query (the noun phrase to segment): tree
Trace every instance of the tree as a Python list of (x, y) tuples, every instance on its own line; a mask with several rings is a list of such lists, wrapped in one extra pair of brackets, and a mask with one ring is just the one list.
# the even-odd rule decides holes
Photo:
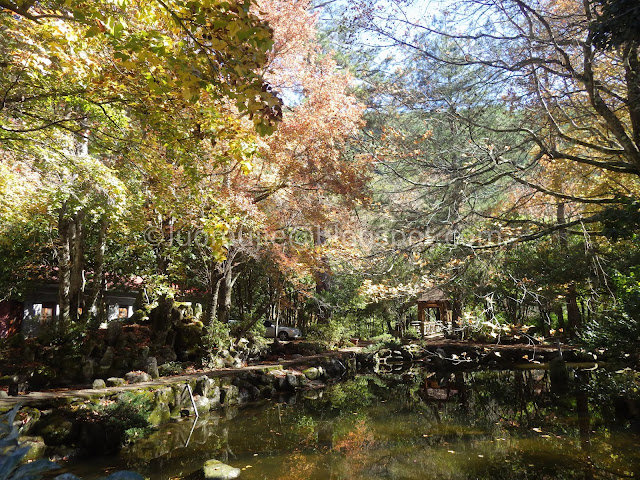
[[(409, 91), (398, 89), (398, 95), (409, 101), (408, 108), (429, 106), (446, 112), (475, 149), (454, 176), (473, 189), (477, 185), (493, 185), (506, 179), (520, 185), (520, 197), (542, 197), (549, 203), (563, 202), (577, 207), (565, 219), (566, 225), (559, 225), (556, 218), (534, 219), (513, 218), (511, 205), (494, 210), (483, 203), (475, 210), (482, 215), (528, 228), (512, 241), (542, 236), (571, 226), (598, 222), (604, 218), (603, 210), (623, 206), (636, 196), (639, 153), (636, 91), (638, 87), (637, 38), (621, 33), (618, 43), (610, 44), (604, 32), (610, 30), (616, 10), (625, 11), (625, 2), (599, 2), (579, 4), (556, 1), (522, 2), (517, 0), (471, 1), (457, 5), (455, 11), (444, 11), (438, 21), (414, 21), (410, 12), (370, 9), (361, 21), (363, 28), (394, 44), (397, 52), (407, 52), (407, 58), (420, 58), (423, 65), (431, 65), (436, 78), (425, 77), (426, 83), (415, 82)], [(564, 192), (545, 180), (545, 173), (557, 165), (568, 165), (575, 177), (582, 176), (590, 188)], [(463, 72), (471, 89), (461, 96), (457, 94), (438, 95), (438, 87), (447, 83), (440, 73), (456, 69)]]
[[(112, 5), (101, 2), (16, 2), (1, 2), (0, 21), (4, 33), (0, 46), (2, 104), (0, 108), (0, 126), (3, 160), (10, 169), (29, 169), (40, 184), (36, 191), (49, 202), (43, 205), (51, 216), (51, 226), (56, 233), (57, 274), (60, 288), (61, 323), (77, 320), (87, 267), (91, 267), (94, 283), (82, 316), (94, 315), (103, 280), (105, 250), (113, 221), (124, 217), (125, 208), (144, 200), (144, 191), (158, 193), (170, 191), (175, 169), (197, 176), (203, 172), (202, 156), (226, 135), (220, 133), (233, 126), (239, 110), (249, 118), (253, 128), (263, 135), (272, 131), (280, 116), (280, 100), (270, 91), (259, 71), (272, 44), (271, 29), (253, 13), (252, 1), (230, 4), (223, 2), (121, 2)], [(91, 247), (93, 262), (87, 262), (87, 239), (94, 243)]]

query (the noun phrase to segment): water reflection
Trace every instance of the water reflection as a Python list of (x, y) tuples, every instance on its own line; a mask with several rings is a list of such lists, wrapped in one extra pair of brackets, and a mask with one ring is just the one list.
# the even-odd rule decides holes
[[(126, 449), (115, 459), (104, 459), (101, 466), (93, 459), (89, 471), (97, 475), (107, 468), (133, 468), (154, 479), (192, 477), (207, 459), (216, 458), (243, 469), (242, 479), (314, 480), (369, 479), (563, 479), (634, 478), (640, 475), (640, 437), (638, 433), (638, 377), (634, 374), (625, 375), (568, 368), (564, 386), (558, 387), (550, 370), (480, 371), (429, 371), (409, 367), (382, 375), (362, 375), (329, 388), (320, 395), (314, 392), (238, 410), (234, 408), (201, 417), (195, 424), (190, 420), (167, 425), (150, 437)], [(74, 471), (89, 477), (86, 464), (73, 466)]]

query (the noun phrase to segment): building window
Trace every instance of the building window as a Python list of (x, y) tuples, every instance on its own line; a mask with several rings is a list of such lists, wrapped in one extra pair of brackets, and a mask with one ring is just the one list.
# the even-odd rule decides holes
[(45, 306), (43, 306), (41, 310), (41, 321), (46, 323), (52, 320), (54, 311), (53, 307)]
[(122, 319), (126, 319), (129, 317), (128, 312), (128, 307), (119, 307), (118, 312), (118, 318)]

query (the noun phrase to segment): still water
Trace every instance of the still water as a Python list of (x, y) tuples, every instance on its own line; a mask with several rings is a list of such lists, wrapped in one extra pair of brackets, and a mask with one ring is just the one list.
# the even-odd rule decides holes
[(69, 466), (70, 471), (89, 478), (120, 469), (133, 469), (152, 479), (196, 478), (205, 460), (215, 458), (242, 469), (242, 480), (443, 479), (569, 479), (640, 478), (640, 422), (638, 376), (633, 372), (611, 372), (571, 369), (569, 385), (552, 386), (546, 370), (432, 372), (408, 367), (403, 371), (381, 375), (361, 375), (331, 386), (320, 392), (301, 392), (297, 396), (238, 409), (234, 407), (202, 417), (198, 420), (188, 419), (164, 426), (148, 438), (126, 448), (116, 457), (95, 458)]

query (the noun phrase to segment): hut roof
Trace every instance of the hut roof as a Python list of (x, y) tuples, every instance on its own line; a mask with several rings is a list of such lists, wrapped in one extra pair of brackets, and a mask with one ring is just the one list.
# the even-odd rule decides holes
[(425, 291), (418, 297), (418, 302), (440, 302), (449, 301), (450, 299), (448, 295), (445, 292), (438, 288), (432, 288)]

